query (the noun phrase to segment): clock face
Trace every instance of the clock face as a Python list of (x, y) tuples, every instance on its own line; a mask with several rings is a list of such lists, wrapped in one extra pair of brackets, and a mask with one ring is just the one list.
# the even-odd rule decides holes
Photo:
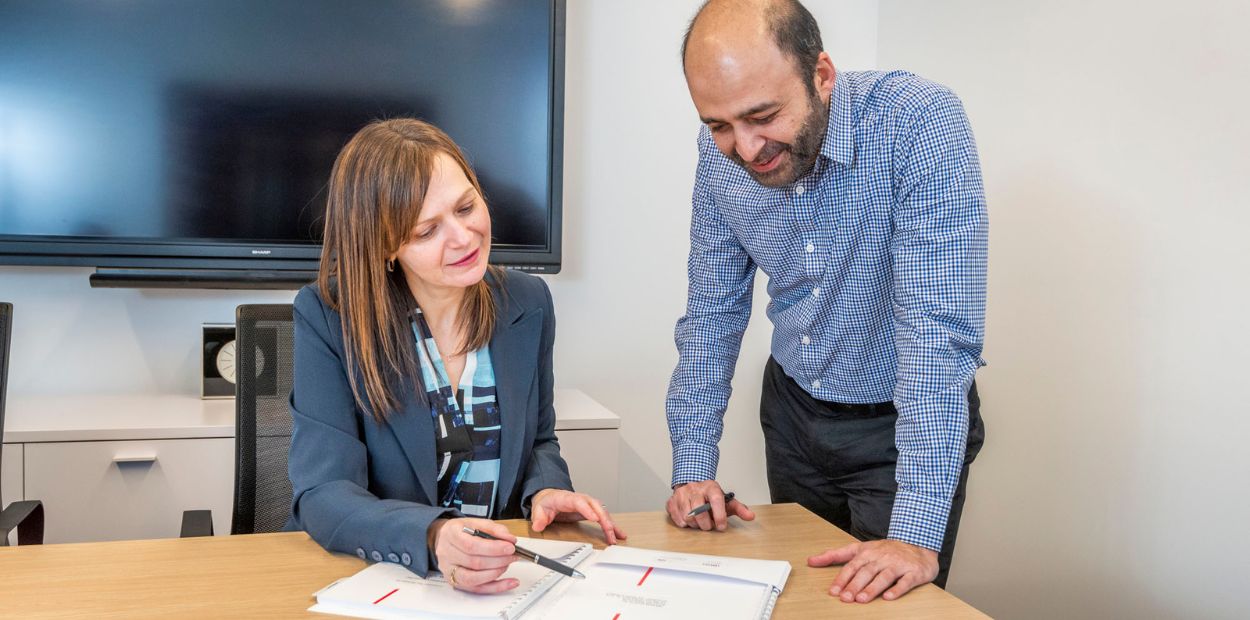
[(215, 358), (215, 365), (221, 377), (232, 384), (236, 383), (236, 340), (230, 340), (220, 347)]

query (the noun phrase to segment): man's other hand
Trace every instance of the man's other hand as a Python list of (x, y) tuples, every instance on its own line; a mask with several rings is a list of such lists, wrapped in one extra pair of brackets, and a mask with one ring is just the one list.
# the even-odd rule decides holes
[(844, 564), (830, 589), (830, 594), (847, 603), (855, 602), (864, 603), (870, 602), (880, 595), (885, 601), (894, 600), (916, 587), (930, 582), (937, 576), (939, 568), (937, 552), (896, 540), (879, 540), (852, 544), (836, 549), (831, 549), (807, 559), (810, 567), (821, 567), (836, 564)]

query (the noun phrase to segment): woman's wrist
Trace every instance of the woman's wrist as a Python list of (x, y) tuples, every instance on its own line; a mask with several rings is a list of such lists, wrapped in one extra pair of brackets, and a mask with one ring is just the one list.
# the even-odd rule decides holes
[(427, 531), (427, 546), (431, 555), (433, 555), (437, 547), (438, 539), (442, 526), (450, 519), (442, 518), (434, 520)]

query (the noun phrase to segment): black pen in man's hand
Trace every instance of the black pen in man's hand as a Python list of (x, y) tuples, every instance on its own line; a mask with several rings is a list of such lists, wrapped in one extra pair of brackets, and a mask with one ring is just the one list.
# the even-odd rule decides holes
[[(514, 544), (515, 554), (529, 559), (535, 563), (548, 569), (570, 577), (581, 579), (586, 579), (585, 575), (578, 571), (564, 564), (531, 551)], [(490, 540), (502, 540), (486, 532), (473, 528), (463, 526), (462, 531), (471, 535)]]
[[(686, 516), (687, 520), (708, 511), (711, 509), (711, 503), (709, 502), (701, 505), (691, 510)], [(726, 506), (733, 500), (735, 495), (734, 492), (729, 492), (724, 494), (723, 499), (724, 503)]]

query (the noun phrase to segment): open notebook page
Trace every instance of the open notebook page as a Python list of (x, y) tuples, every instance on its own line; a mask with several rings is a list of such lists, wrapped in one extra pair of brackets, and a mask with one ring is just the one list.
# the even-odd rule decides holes
[(524, 620), (646, 620), (666, 618), (715, 618), (719, 620), (748, 619), (767, 619), (791, 571), (788, 562), (687, 554), (615, 546), (599, 553), (578, 568), (588, 576), (585, 581), (570, 581), (558, 585), (543, 601), (524, 616)]

